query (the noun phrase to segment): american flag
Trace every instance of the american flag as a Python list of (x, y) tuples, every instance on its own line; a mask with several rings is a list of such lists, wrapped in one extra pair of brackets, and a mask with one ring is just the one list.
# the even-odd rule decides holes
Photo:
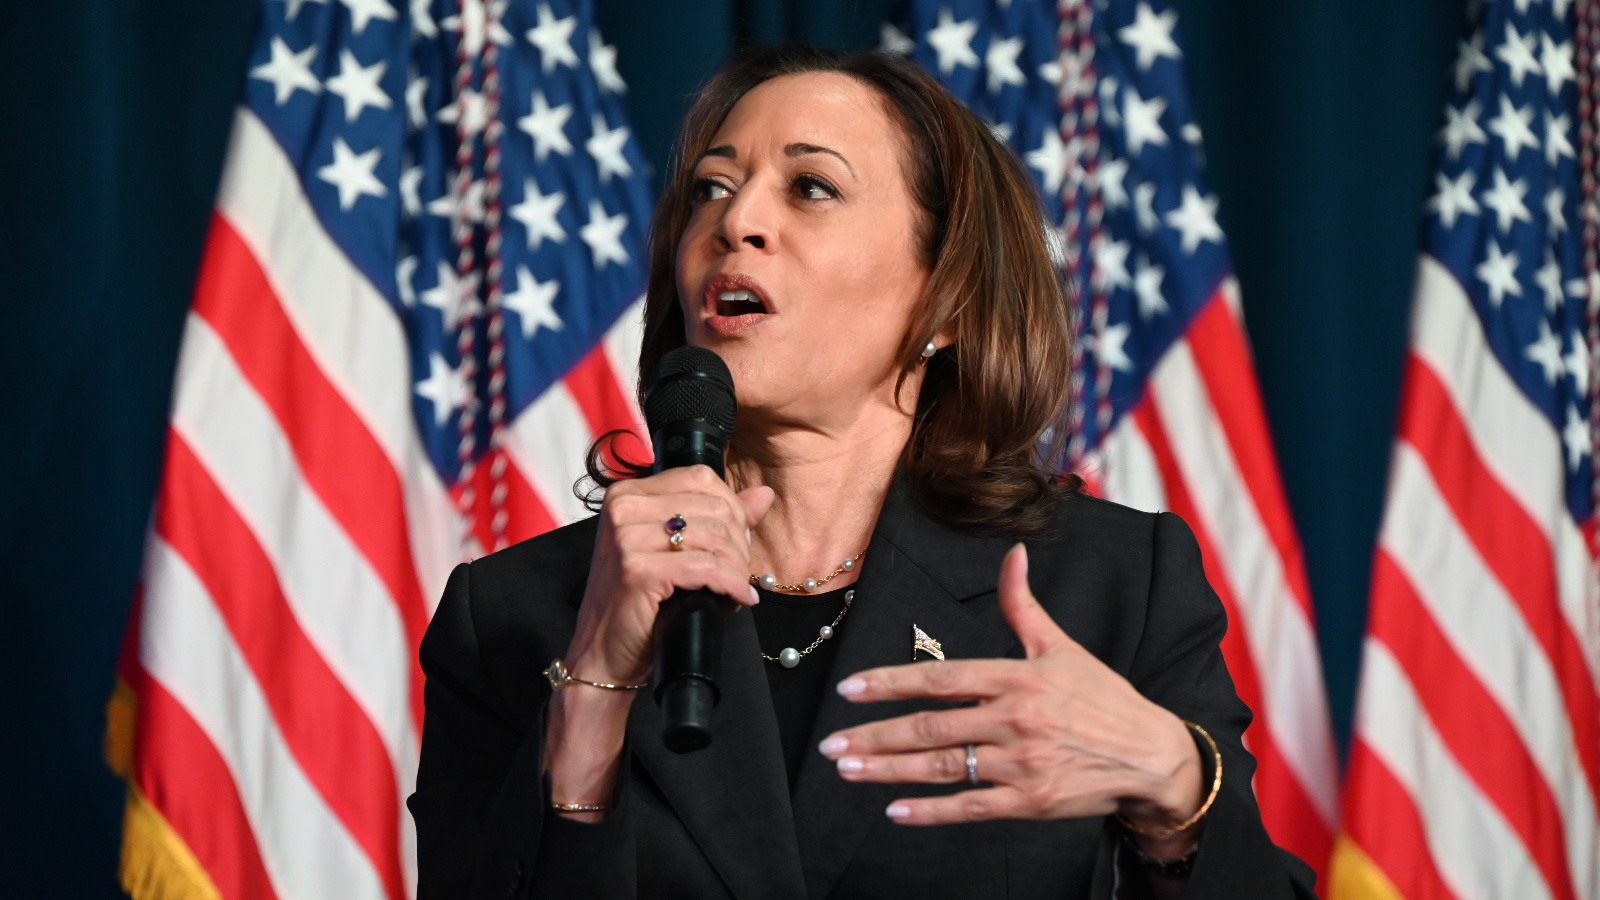
[(642, 243), (650, 208), (644, 161), (628, 125), (614, 51), (595, 29), (591, 3), (570, 0), (266, 0), (180, 355), (162, 483), (148, 541), (140, 601), (121, 669), (132, 726), (118, 759), (129, 781), (122, 878), (133, 896), (388, 898), (414, 895), (414, 832), (402, 805), (414, 786), (422, 712), (417, 646), (452, 565), (573, 519), (582, 512), (570, 490), (589, 440), (604, 429), (632, 427)]
[(1223, 651), (1240, 695), (1257, 715), (1245, 741), (1259, 761), (1255, 785), (1265, 822), (1274, 840), (1319, 869), (1327, 858), (1337, 813), (1336, 762), (1301, 551), (1279, 480), (1214, 195), (1208, 191), (1201, 169), (1200, 133), (1190, 113), (1174, 9), (1165, 1), (917, 0), (884, 36), (885, 47), (910, 54), (976, 111), (1022, 156), (1038, 183), (1080, 298), (1081, 357), (1073, 375), (1071, 462), (1103, 496), (1143, 509), (1177, 511), (1192, 526), (1201, 545), (1207, 573), (1230, 618)]
[(1351, 898), (1600, 898), (1600, 828), (1595, 801), (1600, 780), (1600, 587), (1593, 568), (1596, 301), (1595, 122), (1600, 11), (1593, 2), (1496, 0), (1479, 8), (1454, 66), (1418, 269), (1403, 397), (1374, 569), (1370, 612), (1344, 803), (1344, 832), (1334, 854), (1332, 896)]

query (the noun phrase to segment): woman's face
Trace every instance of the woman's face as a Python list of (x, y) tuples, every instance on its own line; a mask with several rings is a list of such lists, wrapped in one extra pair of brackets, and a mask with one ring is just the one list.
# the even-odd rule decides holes
[[(836, 430), (892, 397), (899, 370), (897, 353), (927, 279), (913, 234), (918, 213), (902, 172), (903, 135), (882, 108), (878, 93), (850, 77), (834, 73), (809, 73), (772, 79), (751, 90), (735, 106), (696, 166), (694, 211), (678, 247), (676, 278), (689, 344), (711, 348), (726, 360), (734, 377), (743, 422), (761, 421), (770, 426)], [(914, 391), (902, 401), (914, 404)]]

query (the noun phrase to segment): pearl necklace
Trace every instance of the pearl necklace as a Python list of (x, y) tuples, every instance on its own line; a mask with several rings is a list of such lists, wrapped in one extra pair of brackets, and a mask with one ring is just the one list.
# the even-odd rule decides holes
[(749, 574), (749, 582), (767, 590), (810, 593), (814, 592), (840, 574), (853, 571), (868, 548), (864, 548), (855, 557), (844, 560), (834, 571), (820, 578), (809, 577), (797, 584), (780, 584), (773, 573), (766, 573), (759, 575)]
[(853, 599), (854, 589), (845, 592), (844, 606), (831, 624), (822, 626), (819, 630), (819, 636), (803, 650), (797, 650), (792, 647), (786, 647), (775, 657), (764, 653), (760, 654), (766, 661), (778, 663), (786, 668), (795, 668), (802, 657), (808, 655), (824, 642), (834, 636), (835, 630), (850, 609)]

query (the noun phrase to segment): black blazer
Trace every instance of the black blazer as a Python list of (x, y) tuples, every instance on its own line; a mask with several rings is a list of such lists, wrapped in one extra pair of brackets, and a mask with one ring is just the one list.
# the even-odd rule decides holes
[[(568, 648), (592, 555), (597, 521), (590, 518), (455, 569), (420, 649), (426, 684), (426, 719), (417, 789), (408, 803), (417, 824), (421, 900), (455, 897), (682, 898), (1117, 898), (1145, 896), (1147, 887), (1111, 820), (1004, 821), (936, 827), (897, 826), (883, 812), (894, 797), (955, 791), (957, 786), (847, 784), (820, 753), (804, 761), (791, 796), (752, 618), (729, 612), (714, 742), (707, 750), (678, 757), (661, 746), (659, 711), (646, 693), (633, 703), (613, 810), (600, 824), (581, 824), (549, 812), (542, 756), (542, 721), (551, 689), (540, 671)], [(1239, 742), (1252, 714), (1235, 693), (1218, 645), (1226, 626), (1224, 611), (1205, 579), (1196, 541), (1177, 515), (1141, 513), (1100, 500), (1077, 496), (1065, 502), (1051, 530), (1028, 541), (1032, 590), (1063, 629), (1158, 704), (1209, 729), (1224, 754), (1224, 785), (1208, 819), (1185, 898), (1312, 898), (1310, 868), (1269, 841), (1250, 789), (1255, 763)], [(865, 557), (850, 621), (840, 630), (832, 680), (864, 669), (909, 662), (913, 622), (939, 641), (950, 659), (1023, 655), (999, 608), (995, 589), (1000, 562), (1013, 540), (962, 533), (920, 512), (899, 479), (889, 494)], [(858, 723), (948, 705), (929, 701), (852, 705), (829, 691), (822, 702), (811, 740)]]

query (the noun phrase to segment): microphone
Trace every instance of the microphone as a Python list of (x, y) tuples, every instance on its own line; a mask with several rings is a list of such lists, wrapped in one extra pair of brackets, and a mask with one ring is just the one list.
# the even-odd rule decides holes
[[(663, 742), (669, 750), (681, 754), (703, 749), (711, 743), (711, 712), (721, 698), (717, 682), (720, 666), (724, 601), (710, 589), (678, 590), (660, 605), (654, 633), (654, 696), (664, 715)], [(737, 402), (730, 370), (717, 354), (701, 347), (683, 346), (663, 355), (644, 399), (644, 412), (653, 447), (655, 471), (700, 464), (708, 465), (722, 478), (725, 474), (725, 454), (735, 421)]]

